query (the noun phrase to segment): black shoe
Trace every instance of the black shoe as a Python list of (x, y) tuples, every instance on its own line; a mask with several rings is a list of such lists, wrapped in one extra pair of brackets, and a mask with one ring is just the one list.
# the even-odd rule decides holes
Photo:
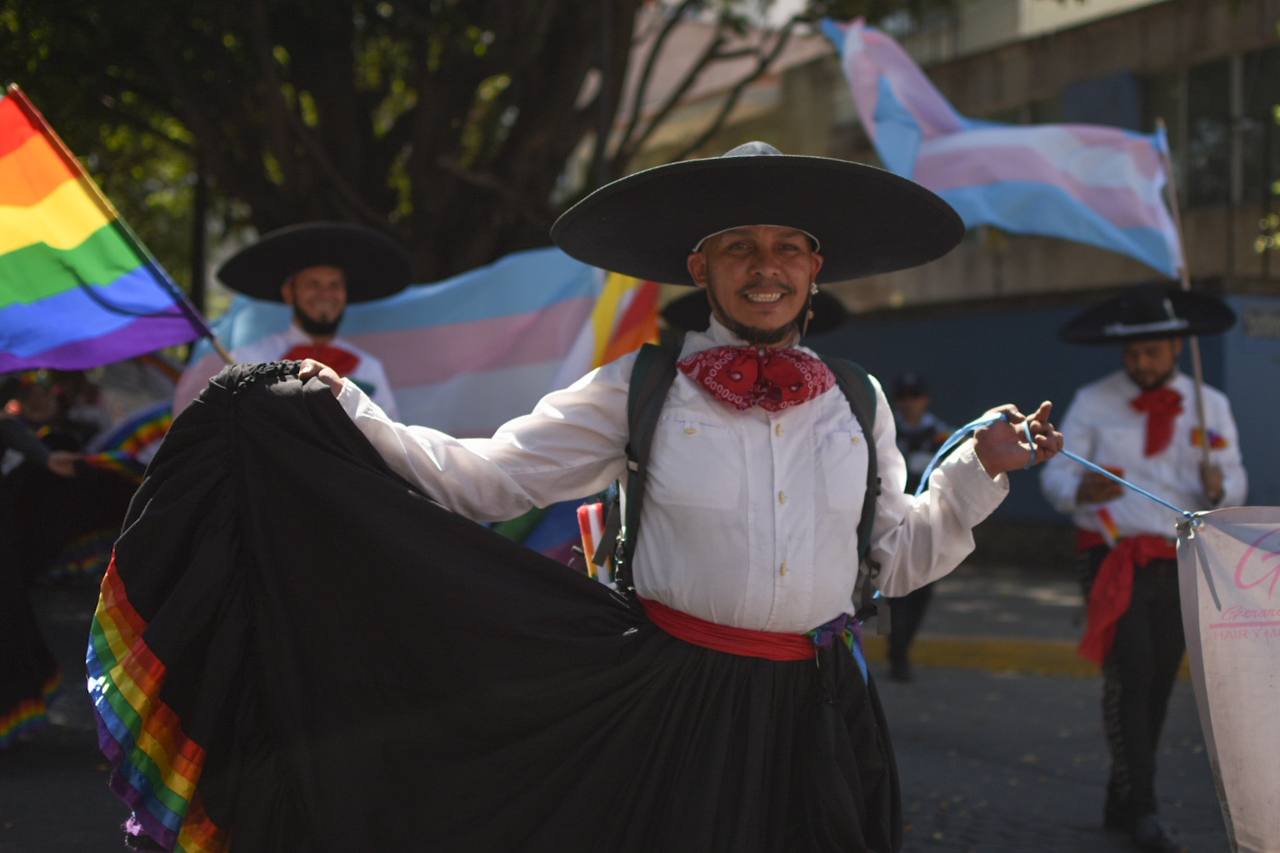
[(1131, 839), (1136, 847), (1142, 850), (1157, 853), (1180, 853), (1184, 848), (1175, 839), (1175, 834), (1160, 823), (1155, 814), (1147, 814), (1135, 819)]
[(1124, 813), (1108, 811), (1104, 813), (1104, 829), (1111, 832), (1118, 832), (1129, 834), (1133, 832), (1134, 824), (1133, 818)]
[(902, 683), (910, 683), (913, 679), (913, 674), (911, 666), (908, 661), (893, 661), (890, 666), (889, 679), (892, 681)]

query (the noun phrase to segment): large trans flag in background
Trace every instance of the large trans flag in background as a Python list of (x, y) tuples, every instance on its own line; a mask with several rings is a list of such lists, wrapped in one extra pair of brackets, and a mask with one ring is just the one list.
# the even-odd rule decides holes
[[(657, 285), (605, 272), (574, 260), (555, 247), (521, 252), (438, 283), (412, 287), (388, 299), (348, 307), (339, 335), (382, 360), (404, 423), (428, 425), (459, 437), (487, 436), (508, 419), (529, 412), (544, 394), (568, 385), (592, 369), (656, 337)], [(292, 310), (285, 305), (237, 296), (223, 316), (213, 323), (214, 333), (232, 351), (288, 327)], [(195, 349), (188, 372), (204, 378), (213, 376), (223, 364), (205, 340)]]
[(1178, 233), (1163, 199), (1167, 143), (1163, 134), (1145, 135), (1117, 128), (1082, 124), (1013, 125), (973, 120), (958, 113), (895, 40), (858, 19), (847, 24), (824, 20), (824, 31), (838, 45), (859, 117), (885, 167), (936, 192), (955, 208), (968, 227), (991, 225), (1013, 233), (1044, 235), (1089, 244), (1127, 255), (1174, 279), (1183, 261)]
[(15, 84), (0, 99), (0, 373), (35, 368), (82, 369), (110, 363), (190, 340), (204, 333), (202, 323), (168, 276), (138, 242), (82, 167)]

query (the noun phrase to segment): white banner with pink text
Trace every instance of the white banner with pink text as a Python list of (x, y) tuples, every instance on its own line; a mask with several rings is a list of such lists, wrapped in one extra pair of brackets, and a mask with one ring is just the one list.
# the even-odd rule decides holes
[(1280, 704), (1280, 578), (1280, 507), (1242, 507), (1219, 510), (1198, 516), (1196, 524), (1180, 526), (1178, 556), (1183, 618), (1198, 710), (1232, 849), (1249, 853), (1280, 853), (1280, 728), (1276, 727)]

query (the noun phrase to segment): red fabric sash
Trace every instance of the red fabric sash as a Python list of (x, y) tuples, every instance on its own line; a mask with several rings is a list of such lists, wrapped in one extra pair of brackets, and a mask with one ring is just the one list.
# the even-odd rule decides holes
[(1122, 538), (1102, 562), (1089, 596), (1086, 632), (1078, 647), (1078, 653), (1083, 657), (1101, 666), (1114, 644), (1117, 623), (1131, 605), (1134, 571), (1156, 559), (1176, 559), (1176, 545), (1163, 538), (1149, 534)]
[(360, 357), (342, 348), (322, 343), (301, 344), (294, 347), (281, 357), (281, 360), (301, 360), (309, 358), (326, 365), (331, 368), (341, 376), (347, 376), (356, 368), (360, 361)]
[(1106, 545), (1107, 543), (1104, 537), (1097, 532), (1081, 528), (1076, 528), (1076, 547), (1077, 551), (1085, 551), (1098, 546)]
[(672, 636), (694, 645), (725, 653), (774, 661), (812, 660), (815, 655), (813, 641), (808, 635), (766, 632), (723, 625), (707, 621), (648, 599), (639, 598), (648, 618), (658, 627)]
[(725, 346), (702, 351), (681, 360), (678, 364), (679, 369), (699, 384), (718, 401), (742, 411), (757, 404), (768, 411), (777, 411), (801, 404), (822, 394), (835, 384), (835, 376), (822, 361), (799, 350)]
[(1144, 455), (1150, 457), (1159, 453), (1168, 447), (1173, 437), (1175, 419), (1182, 411), (1182, 395), (1168, 386), (1144, 391), (1130, 403), (1132, 408), (1147, 415)]

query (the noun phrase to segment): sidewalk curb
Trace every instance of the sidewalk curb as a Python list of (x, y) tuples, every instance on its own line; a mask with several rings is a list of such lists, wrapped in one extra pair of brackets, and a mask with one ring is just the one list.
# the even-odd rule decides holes
[[(1097, 678), (1100, 674), (1100, 668), (1076, 653), (1076, 642), (1064, 640), (1045, 640), (1017, 637), (927, 635), (918, 637), (911, 646), (910, 658), (914, 666), (976, 669), (998, 673), (1012, 673), (1075, 678)], [(864, 651), (869, 662), (887, 664), (887, 638), (879, 634), (864, 637)], [(1182, 681), (1190, 680), (1189, 667), (1185, 655), (1177, 677)]]

